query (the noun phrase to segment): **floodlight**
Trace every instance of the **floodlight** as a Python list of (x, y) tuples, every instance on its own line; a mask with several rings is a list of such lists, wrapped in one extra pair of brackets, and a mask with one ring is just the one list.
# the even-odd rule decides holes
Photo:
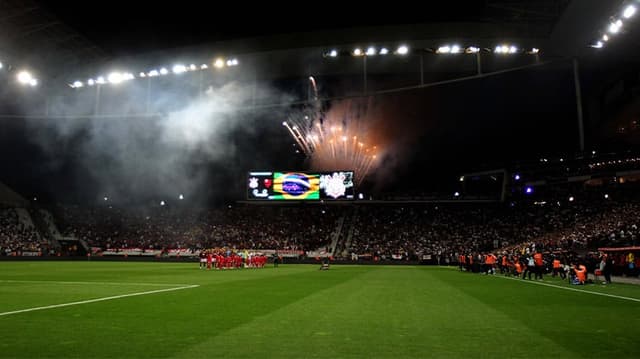
[(636, 12), (637, 8), (633, 5), (628, 5), (623, 12), (623, 17), (628, 19), (629, 18), (633, 16)]
[(29, 84), (30, 82), (33, 78), (31, 74), (27, 71), (20, 71), (17, 75), (17, 80), (22, 84)]
[(178, 64), (179, 65), (174, 65), (172, 69), (173, 73), (178, 74), (180, 74), (186, 71), (187, 71), (187, 69), (184, 65)]

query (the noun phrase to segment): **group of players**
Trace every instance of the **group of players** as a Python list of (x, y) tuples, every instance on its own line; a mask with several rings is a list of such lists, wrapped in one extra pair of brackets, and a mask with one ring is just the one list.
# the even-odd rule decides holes
[(202, 250), (199, 255), (199, 268), (210, 270), (214, 268), (217, 270), (222, 270), (246, 268), (263, 268), (267, 262), (267, 258), (265, 255), (257, 253), (251, 253), (247, 251), (239, 252), (220, 250)]

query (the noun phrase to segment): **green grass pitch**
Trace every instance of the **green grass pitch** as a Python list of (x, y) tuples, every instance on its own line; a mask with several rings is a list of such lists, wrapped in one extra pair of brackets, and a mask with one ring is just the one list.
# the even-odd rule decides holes
[[(112, 358), (135, 357), (168, 358), (552, 358), (640, 358), (640, 287), (626, 284), (574, 286), (546, 277), (542, 285), (527, 281), (464, 273), (452, 268), (400, 266), (332, 266), (329, 271), (318, 271), (319, 265), (284, 265), (256, 270), (212, 271), (199, 270), (196, 263), (48, 262), (0, 262), (0, 358), (58, 357), (63, 358)], [(595, 295), (581, 290), (608, 294)]]

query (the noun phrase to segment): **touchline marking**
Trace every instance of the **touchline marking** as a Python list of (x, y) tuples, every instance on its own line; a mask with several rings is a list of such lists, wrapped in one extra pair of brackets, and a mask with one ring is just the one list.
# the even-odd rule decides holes
[(50, 309), (78, 305), (124, 298), (129, 297), (153, 294), (164, 292), (174, 291), (199, 287), (199, 285), (190, 285), (186, 286), (172, 288), (141, 292), (106, 297), (87, 300), (53, 305), (38, 307), (0, 313), (0, 316), (5, 316), (14, 314)]
[(609, 294), (605, 293), (589, 291), (580, 289), (567, 287), (556, 285), (551, 284), (532, 281), (524, 280), (520, 280), (515, 278), (498, 276), (494, 276), (494, 277), (513, 280), (523, 282), (545, 286), (557, 288), (567, 290), (579, 292), (596, 295), (604, 296), (609, 297), (631, 301), (640, 302), (640, 299)]
[(56, 281), (34, 280), (0, 280), (0, 283), (41, 283), (48, 284), (46, 283), (57, 284), (68, 284), (72, 285), (76, 284), (85, 285), (97, 284), (102, 285), (125, 285), (148, 286), (169, 286), (173, 287), (178, 286), (189, 286), (189, 284), (162, 283), (147, 283), (125, 282), (92, 282), (88, 281), (84, 282), (80, 281)]

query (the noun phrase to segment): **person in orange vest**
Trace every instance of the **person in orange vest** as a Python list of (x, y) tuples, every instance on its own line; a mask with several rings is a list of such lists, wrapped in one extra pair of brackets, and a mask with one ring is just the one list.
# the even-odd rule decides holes
[(544, 263), (542, 252), (538, 251), (533, 255), (535, 266), (535, 279), (543, 279)]
[(497, 259), (495, 255), (491, 253), (490, 253), (485, 256), (485, 274), (495, 274), (495, 266)]
[(586, 281), (587, 270), (585, 266), (581, 263), (577, 268), (574, 266), (575, 277), (573, 282), (571, 283), (573, 284), (580, 285), (584, 285)]
[(565, 271), (562, 269), (562, 265), (560, 260), (556, 257), (554, 257), (553, 264), (553, 277), (554, 277), (558, 275), (564, 280), (566, 277)]
[(514, 261), (515, 273), (517, 277), (520, 277), (523, 271), (523, 266), (517, 256), (514, 256)]
[(508, 257), (506, 253), (504, 253), (501, 258), (501, 263), (500, 270), (501, 274), (508, 274), (509, 272), (509, 264)]

